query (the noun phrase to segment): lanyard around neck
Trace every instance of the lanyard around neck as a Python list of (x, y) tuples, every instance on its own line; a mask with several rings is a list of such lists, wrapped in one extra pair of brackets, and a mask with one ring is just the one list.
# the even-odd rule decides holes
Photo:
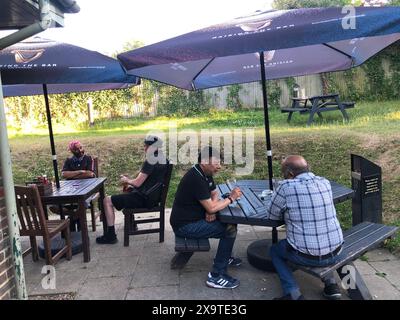
[(208, 181), (208, 179), (196, 166), (195, 164), (193, 167), (198, 173), (198, 175), (199, 173), (201, 177), (207, 181)]

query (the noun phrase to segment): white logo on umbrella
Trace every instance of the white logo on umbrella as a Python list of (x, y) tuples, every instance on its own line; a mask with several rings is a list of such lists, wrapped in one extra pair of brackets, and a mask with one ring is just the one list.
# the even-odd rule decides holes
[(272, 21), (271, 19), (267, 19), (267, 20), (258, 21), (254, 22), (247, 22), (236, 25), (236, 26), (241, 28), (242, 30), (247, 32), (256, 31), (264, 28), (269, 26), (270, 25)]
[(41, 57), (45, 50), (46, 49), (30, 49), (26, 50), (14, 50), (10, 52), (13, 53), (15, 58), (15, 61), (18, 63), (28, 63), (33, 61)]

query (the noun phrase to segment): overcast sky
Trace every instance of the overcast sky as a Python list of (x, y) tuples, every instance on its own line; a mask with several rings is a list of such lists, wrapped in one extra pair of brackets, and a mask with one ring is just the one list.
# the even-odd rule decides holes
[(229, 20), (236, 17), (259, 10), (269, 9), (272, 0), (150, 0), (141, 0), (137, 1), (129, 0), (76, 0), (82, 10), (78, 13), (65, 15), (65, 28), (51, 29), (41, 33), (40, 36), (66, 42), (104, 53), (109, 54), (121, 49), (124, 43), (130, 40), (140, 40), (148, 44), (156, 42), (204, 27)]

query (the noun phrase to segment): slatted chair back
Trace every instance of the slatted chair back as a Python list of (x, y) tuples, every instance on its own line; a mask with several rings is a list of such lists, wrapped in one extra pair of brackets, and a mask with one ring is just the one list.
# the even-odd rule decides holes
[(172, 174), (173, 166), (167, 159), (167, 170), (165, 174), (163, 183), (161, 195), (160, 200), (160, 206), (163, 208), (165, 208), (166, 201), (171, 178)]
[(98, 157), (92, 157), (93, 163), (93, 170), (97, 178), (98, 176), (99, 178), (99, 161)]
[[(167, 159), (167, 167), (162, 184), (162, 189), (159, 201), (155, 207), (149, 208), (123, 209), (124, 217), (124, 246), (129, 246), (129, 235), (135, 235), (151, 233), (159, 233), (159, 241), (164, 242), (165, 217), (165, 205), (173, 169), (173, 165)], [(151, 212), (159, 212), (159, 217), (155, 218), (143, 219), (136, 221), (134, 215), (138, 213), (148, 213)], [(152, 223), (155, 222), (159, 222), (159, 227), (155, 228), (139, 230), (136, 230), (137, 224), (148, 223)]]
[(47, 222), (43, 208), (40, 196), (38, 189), (36, 185), (30, 185), (26, 186), (15, 186), (15, 192), (17, 209), (17, 213), (19, 218), (20, 224), (20, 234), (24, 236), (29, 236), (42, 235), (48, 231), (47, 226)]

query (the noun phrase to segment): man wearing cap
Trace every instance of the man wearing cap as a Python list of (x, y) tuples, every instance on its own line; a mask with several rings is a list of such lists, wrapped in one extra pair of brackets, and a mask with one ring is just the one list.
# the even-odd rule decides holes
[[(91, 156), (85, 154), (85, 150), (79, 140), (72, 140), (68, 146), (68, 150), (74, 155), (71, 157), (66, 159), (63, 166), (62, 171), (62, 177), (68, 180), (77, 179), (95, 178), (94, 167), (94, 162)], [(64, 214), (70, 214), (72, 209), (73, 210), (77, 209), (77, 204), (70, 204), (62, 207), (64, 211)], [(60, 206), (50, 206), (50, 210), (54, 213), (60, 214)], [(86, 201), (86, 205), (89, 206), (90, 199)]]
[(71, 157), (66, 159), (62, 171), (62, 177), (66, 179), (80, 179), (91, 178), (95, 177), (94, 168), (94, 163), (92, 157), (88, 155), (85, 155), (85, 151), (81, 143), (77, 140), (74, 140), (69, 143), (69, 151), (74, 155)]
[[(338, 261), (343, 241), (343, 235), (335, 210), (330, 182), (326, 179), (315, 175), (311, 172), (305, 159), (298, 155), (291, 155), (284, 159), (281, 167), (284, 178), (273, 194), (267, 210), (269, 220), (285, 220), (287, 238), (271, 246), (270, 253), (271, 259), (281, 281), (284, 295), (276, 300), (305, 300), (293, 276), (292, 270), (286, 262), (290, 262), (300, 265), (315, 267), (324, 267), (334, 264)], [(322, 295), (329, 299), (340, 299), (341, 294), (333, 274), (328, 274), (324, 279), (325, 287)]]
[(114, 222), (115, 224), (115, 209), (119, 211), (123, 209), (130, 209), (148, 207), (153, 207), (155, 199), (158, 199), (162, 191), (161, 187), (163, 182), (167, 167), (167, 160), (161, 150), (162, 140), (155, 136), (147, 136), (144, 141), (144, 150), (146, 158), (139, 173), (136, 178), (132, 179), (122, 174), (120, 179), (121, 185), (128, 186), (123, 189), (130, 191), (118, 195), (108, 196), (104, 198), (104, 208), (107, 224), (107, 230), (103, 236), (97, 237), (96, 242), (99, 244), (115, 244), (118, 240), (115, 231)]

